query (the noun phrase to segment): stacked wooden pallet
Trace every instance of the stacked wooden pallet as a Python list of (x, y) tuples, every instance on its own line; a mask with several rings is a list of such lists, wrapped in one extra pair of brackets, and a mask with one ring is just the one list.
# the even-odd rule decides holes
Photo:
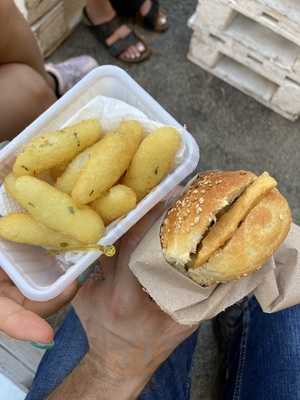
[(300, 114), (300, 2), (296, 0), (199, 0), (198, 8), (189, 21), (189, 25), (194, 31), (191, 42), (188, 58), (203, 68), (249, 95), (290, 120), (296, 120)]
[(36, 36), (43, 54), (46, 56), (50, 55), (62, 42), (67, 37), (78, 22), (80, 18), (81, 12), (85, 2), (84, 0), (14, 0), (30, 24), (34, 33)]

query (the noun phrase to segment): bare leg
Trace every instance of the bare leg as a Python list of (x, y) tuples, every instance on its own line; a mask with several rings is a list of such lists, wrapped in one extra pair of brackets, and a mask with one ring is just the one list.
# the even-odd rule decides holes
[(52, 104), (56, 101), (56, 97), (53, 91), (43, 78), (37, 71), (25, 64), (14, 64), (13, 63), (0, 66), (0, 93), (3, 93), (0, 97), (0, 109), (1, 113), (0, 130), (0, 142), (6, 140), (12, 139)]
[(52, 66), (52, 75), (48, 74), (45, 69), (44, 62), (36, 41), (27, 22), (17, 8), (12, 0), (0, 0), (0, 24), (1, 28), (0, 43), (0, 113), (1, 117), (0, 124), (0, 141), (11, 139), (21, 131), (52, 104), (56, 101), (55, 89), (56, 85), (54, 75), (60, 83), (59, 91), (61, 95), (66, 91), (97, 65), (96, 61), (87, 56), (80, 57), (68, 60), (63, 63)]
[[(110, 0), (87, 0), (87, 12), (92, 22), (96, 25), (108, 22), (117, 14), (111, 5)], [(107, 45), (110, 46), (119, 39), (125, 37), (129, 34), (130, 30), (129, 26), (123, 25), (118, 29), (109, 37), (107, 41)], [(144, 44), (141, 42), (134, 46), (130, 46), (123, 54), (125, 56), (133, 59), (139, 57), (141, 53), (145, 50)]]
[(12, 0), (0, 0), (0, 24), (1, 28), (0, 43), (0, 64), (17, 63), (28, 65), (34, 70), (41, 75), (44, 80), (53, 88), (55, 87), (53, 79), (48, 74), (45, 70), (44, 65), (44, 61), (35, 38), (27, 22)]

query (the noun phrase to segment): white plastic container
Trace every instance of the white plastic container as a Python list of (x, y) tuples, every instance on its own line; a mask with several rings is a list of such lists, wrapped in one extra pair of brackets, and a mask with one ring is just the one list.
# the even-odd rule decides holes
[[(122, 69), (112, 66), (105, 66), (95, 69), (28, 127), (2, 150), (0, 152), (0, 184), (4, 177), (10, 172), (17, 153), (32, 137), (42, 132), (60, 128), (88, 103), (97, 96), (101, 95), (121, 100), (137, 108), (145, 114), (148, 118), (161, 123), (184, 129), (181, 125), (168, 113)], [(0, 240), (0, 264), (23, 294), (30, 299), (40, 301), (46, 301), (57, 296), (98, 258), (102, 253), (94, 251), (87, 253), (65, 271), (62, 267), (56, 257), (52, 256), (42, 248), (14, 243)], [(199, 160), (199, 152), (198, 145), (190, 134), (185, 129), (182, 135), (185, 147), (183, 161), (151, 193), (138, 204), (136, 208), (132, 211), (117, 224), (112, 224), (100, 242), (105, 245), (114, 243), (151, 209), (196, 168)]]

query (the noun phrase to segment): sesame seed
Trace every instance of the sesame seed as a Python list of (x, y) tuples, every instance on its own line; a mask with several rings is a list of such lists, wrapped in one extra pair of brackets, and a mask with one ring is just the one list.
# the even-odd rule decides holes
[(196, 217), (194, 221), (196, 225), (197, 224), (200, 222), (200, 217)]

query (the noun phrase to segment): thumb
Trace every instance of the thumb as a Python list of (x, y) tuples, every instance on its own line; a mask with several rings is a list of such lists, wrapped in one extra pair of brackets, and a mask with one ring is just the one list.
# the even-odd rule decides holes
[(44, 343), (49, 343), (53, 340), (54, 332), (47, 322), (36, 314), (23, 308), (21, 305), (8, 298), (0, 297), (0, 330), (9, 336), (19, 340), (30, 341)]

